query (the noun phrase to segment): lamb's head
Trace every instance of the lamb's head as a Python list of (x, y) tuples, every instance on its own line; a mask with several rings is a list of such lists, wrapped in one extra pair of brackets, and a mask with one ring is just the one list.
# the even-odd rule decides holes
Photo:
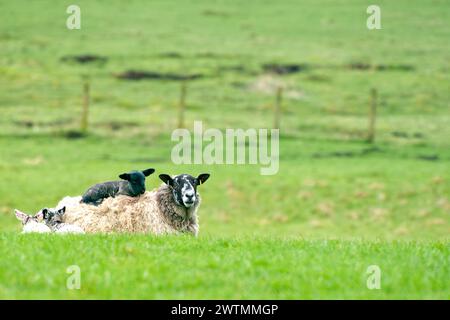
[(33, 232), (37, 232), (41, 233), (45, 232), (49, 232), (51, 231), (43, 222), (42, 224), (43, 217), (42, 212), (40, 212), (33, 216), (27, 214), (19, 210), (15, 209), (15, 214), (16, 218), (22, 222), (23, 228), (23, 233)]
[(63, 216), (65, 212), (66, 208), (65, 205), (63, 208), (57, 209), (50, 209), (46, 208), (42, 209), (40, 213), (42, 214), (43, 219), (48, 226), (53, 226), (55, 225), (63, 222)]
[(141, 193), (141, 194), (145, 192), (145, 178), (155, 172), (155, 169), (151, 168), (141, 171), (132, 171), (128, 173), (124, 173), (118, 176), (122, 179), (127, 180), (130, 184), (130, 186), (135, 190), (140, 192), (137, 193)]
[(209, 174), (203, 173), (205, 174), (201, 174), (196, 178), (187, 174), (178, 175), (172, 178), (170, 175), (164, 174), (159, 175), (159, 178), (171, 188), (174, 200), (177, 204), (186, 208), (189, 208), (198, 203), (198, 199), (197, 186), (204, 183), (209, 178)]

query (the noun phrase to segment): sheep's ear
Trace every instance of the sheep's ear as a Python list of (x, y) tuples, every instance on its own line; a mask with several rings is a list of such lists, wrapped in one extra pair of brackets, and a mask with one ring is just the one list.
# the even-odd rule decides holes
[(151, 168), (147, 169), (142, 171), (142, 173), (145, 174), (143, 175), (147, 177), (148, 176), (155, 172), (155, 169)]
[(124, 173), (120, 175), (119, 174), (119, 178), (121, 178), (121, 179), (129, 181), (130, 179), (130, 174), (128, 173)]
[(207, 181), (210, 176), (210, 174), (204, 173), (202, 174), (200, 174), (197, 178), (198, 184), (200, 185), (204, 183), (205, 182)]
[(22, 212), (19, 210), (15, 209), (15, 215), (17, 219), (23, 222), (28, 218), (28, 215), (26, 213)]
[(163, 182), (170, 186), (173, 186), (173, 180), (170, 175), (164, 174), (160, 174), (159, 177)]
[(65, 205), (64, 207), (63, 207), (56, 212), (60, 215), (63, 215), (65, 213), (66, 209)]
[(49, 209), (45, 208), (43, 209), (42, 209), (40, 213), (42, 214), (43, 219), (47, 219), (48, 215), (48, 210)]

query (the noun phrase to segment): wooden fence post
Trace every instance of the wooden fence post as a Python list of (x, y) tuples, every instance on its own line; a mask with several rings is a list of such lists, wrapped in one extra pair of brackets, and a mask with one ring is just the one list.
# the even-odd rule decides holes
[(377, 98), (378, 94), (377, 89), (373, 88), (372, 87), (370, 94), (369, 111), (369, 115), (368, 132), (367, 141), (372, 144), (375, 140), (375, 130), (376, 116), (377, 102)]
[(276, 95), (276, 99), (274, 109), (274, 126), (273, 124), (274, 129), (280, 129), (280, 125), (281, 109), (282, 100), (283, 88), (284, 87), (280, 86), (277, 88)]
[(81, 120), (81, 124), (80, 129), (83, 133), (87, 132), (88, 128), (89, 107), (90, 101), (90, 88), (89, 79), (85, 77), (83, 84), (83, 106)]

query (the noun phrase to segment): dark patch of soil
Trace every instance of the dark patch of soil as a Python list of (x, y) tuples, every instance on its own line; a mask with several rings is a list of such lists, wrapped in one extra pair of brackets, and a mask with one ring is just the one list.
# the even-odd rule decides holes
[(316, 153), (312, 154), (312, 157), (315, 158), (322, 158), (341, 157), (354, 157), (358, 154), (356, 152), (350, 151), (334, 151), (336, 152), (324, 153)]
[(193, 80), (198, 79), (204, 76), (201, 74), (184, 74), (166, 73), (162, 73), (151, 71), (134, 70), (131, 70), (115, 75), (115, 77), (124, 80), (138, 81), (139, 80), (163, 80), (176, 81)]
[(71, 140), (79, 139), (83, 138), (87, 136), (87, 133), (81, 131), (75, 130), (70, 130), (68, 131), (63, 133), (63, 136), (68, 139)]
[(398, 131), (395, 131), (391, 132), (392, 136), (400, 138), (409, 138), (409, 136), (406, 132)]
[(61, 61), (66, 62), (74, 62), (82, 64), (88, 63), (95, 62), (105, 63), (108, 59), (107, 57), (90, 54), (86, 54), (82, 55), (75, 55), (65, 56), (61, 58)]
[(280, 75), (283, 75), (297, 73), (305, 70), (309, 67), (308, 66), (304, 64), (285, 64), (270, 63), (266, 64), (263, 64), (262, 67), (263, 71), (268, 73), (272, 73)]
[(374, 146), (374, 147), (365, 148), (360, 151), (337, 151), (326, 153), (315, 153), (311, 156), (314, 158), (332, 158), (336, 157), (345, 158), (350, 158), (362, 156), (373, 153), (382, 152), (384, 152), (379, 148)]
[(411, 65), (397, 64), (388, 64), (390, 65), (383, 64), (373, 65), (368, 63), (356, 62), (355, 63), (351, 63), (346, 66), (346, 68), (353, 70), (360, 70), (364, 71), (366, 70), (387, 71), (414, 71), (415, 67)]
[(420, 132), (415, 132), (411, 134), (405, 133), (407, 132), (399, 131), (394, 131), (390, 133), (393, 135), (392, 136), (400, 138), (411, 139), (409, 138), (422, 139), (424, 138), (424, 134)]
[(36, 125), (35, 122), (26, 120), (24, 121), (14, 121), (14, 125), (15, 123), (16, 125), (28, 128), (31, 128), (35, 126)]
[(268, 63), (261, 65), (263, 72), (276, 74), (281, 75), (291, 74), (318, 69), (343, 69), (361, 71), (403, 71), (407, 72), (416, 70), (414, 66), (406, 64), (373, 64), (362, 62), (355, 62), (350, 64), (338, 65), (317, 64), (299, 63), (290, 63), (286, 64), (272, 63)]

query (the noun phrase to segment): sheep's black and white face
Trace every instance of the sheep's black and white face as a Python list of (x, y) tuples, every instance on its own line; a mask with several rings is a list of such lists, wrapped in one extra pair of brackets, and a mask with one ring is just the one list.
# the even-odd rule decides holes
[(201, 174), (196, 178), (192, 176), (187, 174), (183, 174), (176, 176), (173, 178), (166, 174), (162, 174), (158, 177), (164, 182), (171, 187), (174, 199), (177, 204), (184, 207), (189, 208), (198, 202), (197, 186), (205, 182), (209, 178), (209, 174)]

